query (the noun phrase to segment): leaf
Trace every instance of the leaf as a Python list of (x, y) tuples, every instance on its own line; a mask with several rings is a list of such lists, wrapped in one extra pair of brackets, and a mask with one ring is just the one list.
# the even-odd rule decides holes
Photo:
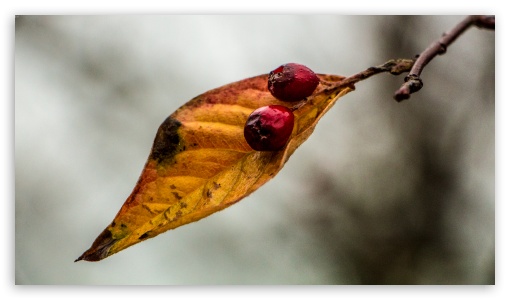
[(274, 152), (260, 152), (252, 150), (245, 141), (243, 132), (244, 125), (250, 113), (261, 106), (273, 104), (290, 105), (274, 98), (267, 89), (267, 75), (262, 75), (226, 85), (195, 97), (172, 114), (162, 123), (157, 132), (151, 152), (136, 186), (121, 208), (110, 225), (99, 235), (90, 248), (76, 260), (99, 261), (130, 246), (169, 230), (200, 219), (234, 204), (254, 191), (276, 175), (296, 149), (309, 137), (318, 121), (338, 98), (353, 90), (354, 86), (346, 87), (338, 84), (344, 77), (332, 75), (318, 75), (322, 81), (315, 93), (295, 107), (295, 124), (290, 140), (284, 149)]

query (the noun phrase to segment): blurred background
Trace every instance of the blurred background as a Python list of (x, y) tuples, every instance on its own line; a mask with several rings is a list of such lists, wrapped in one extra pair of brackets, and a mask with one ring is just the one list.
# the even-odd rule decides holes
[(465, 17), (457, 16), (224, 15), (173, 15), (165, 16), (18, 16), (15, 21), (15, 284), (128, 284), (199, 285), (222, 284), (495, 284), (495, 34), (491, 31), (472, 29), (461, 36), (444, 55), (436, 58), (423, 71), (424, 88), (409, 100), (398, 104), (391, 98), (405, 76), (379, 75), (358, 84), (356, 91), (342, 97), (321, 121), (308, 141), (295, 152), (278, 176), (241, 202), (200, 221), (167, 232), (96, 263), (74, 261), (109, 224), (133, 188), (147, 159), (157, 128), (166, 117), (184, 103), (203, 92), (237, 80), (265, 73), (286, 62), (303, 63), (318, 73), (350, 75), (393, 58), (412, 58)]

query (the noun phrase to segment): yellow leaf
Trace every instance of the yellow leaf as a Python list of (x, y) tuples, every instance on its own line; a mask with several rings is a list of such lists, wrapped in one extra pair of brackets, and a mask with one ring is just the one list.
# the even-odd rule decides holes
[[(282, 102), (274, 98), (267, 89), (267, 74), (229, 84), (207, 92), (191, 100), (168, 117), (158, 129), (149, 158), (134, 189), (121, 208), (110, 225), (99, 235), (90, 248), (76, 260), (98, 261), (142, 241), (179, 226), (196, 221), (233, 204), (250, 194), (277, 174), (295, 150), (309, 137), (318, 121), (338, 98), (353, 90), (354, 86), (346, 87), (339, 84), (345, 77), (330, 75), (318, 75), (321, 79), (321, 83), (312, 96), (299, 104)], [(252, 150), (244, 139), (243, 128), (250, 113), (259, 107), (273, 104), (290, 106), (294, 105), (295, 125), (288, 144), (280, 151), (270, 152), (266, 151), (262, 152)]]

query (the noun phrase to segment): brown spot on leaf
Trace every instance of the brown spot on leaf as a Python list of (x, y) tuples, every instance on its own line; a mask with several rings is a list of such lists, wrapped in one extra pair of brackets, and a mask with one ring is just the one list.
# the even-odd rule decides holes
[(166, 160), (172, 159), (178, 152), (182, 151), (183, 147), (180, 136), (177, 131), (181, 125), (179, 121), (175, 119), (170, 116), (161, 124), (158, 130), (153, 144), (151, 153), (150, 158), (158, 161), (159, 162)]
[(176, 192), (172, 192), (172, 193), (177, 200), (181, 200), (183, 198)]

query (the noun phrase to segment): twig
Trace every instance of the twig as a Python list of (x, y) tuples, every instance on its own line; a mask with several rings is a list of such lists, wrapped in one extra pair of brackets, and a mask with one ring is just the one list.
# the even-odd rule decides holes
[[(402, 73), (407, 72), (411, 69), (415, 61), (414, 59), (392, 59), (381, 65), (369, 68), (363, 71), (345, 78), (343, 80), (332, 83), (327, 81), (320, 81), (325, 87), (319, 92), (332, 92), (336, 91), (340, 88), (348, 86), (355, 90), (354, 84), (359, 82), (372, 76), (381, 73), (386, 72), (390, 73), (394, 75), (398, 75)], [(300, 108), (308, 102), (308, 101), (313, 95), (302, 100), (293, 106), (290, 110), (294, 111)]]
[(398, 75), (402, 73), (410, 70), (415, 63), (415, 60), (411, 59), (392, 59), (381, 65), (375, 67), (371, 67), (361, 72), (346, 78), (342, 81), (342, 85), (349, 85), (353, 84), (377, 74), (385, 72), (391, 73), (393, 75)]
[(343, 87), (350, 86), (354, 88), (354, 84), (359, 82), (372, 76), (381, 73), (386, 72), (390, 73), (394, 75), (398, 75), (402, 73), (410, 71), (415, 61), (414, 59), (392, 59), (381, 65), (369, 68), (363, 71), (356, 74), (350, 76), (338, 82), (332, 84), (324, 82), (327, 86), (324, 90), (329, 91), (334, 90)]
[(472, 26), (476, 26), (480, 28), (490, 29), (495, 30), (495, 16), (468, 16), (451, 30), (450, 32), (444, 33), (440, 39), (434, 42), (419, 55), (409, 74), (405, 78), (405, 83), (394, 93), (394, 99), (399, 102), (406, 99), (410, 98), (410, 94), (419, 91), (423, 85), (420, 75), (424, 68), (436, 55), (440, 55), (445, 53), (448, 46), (452, 43), (467, 29)]

